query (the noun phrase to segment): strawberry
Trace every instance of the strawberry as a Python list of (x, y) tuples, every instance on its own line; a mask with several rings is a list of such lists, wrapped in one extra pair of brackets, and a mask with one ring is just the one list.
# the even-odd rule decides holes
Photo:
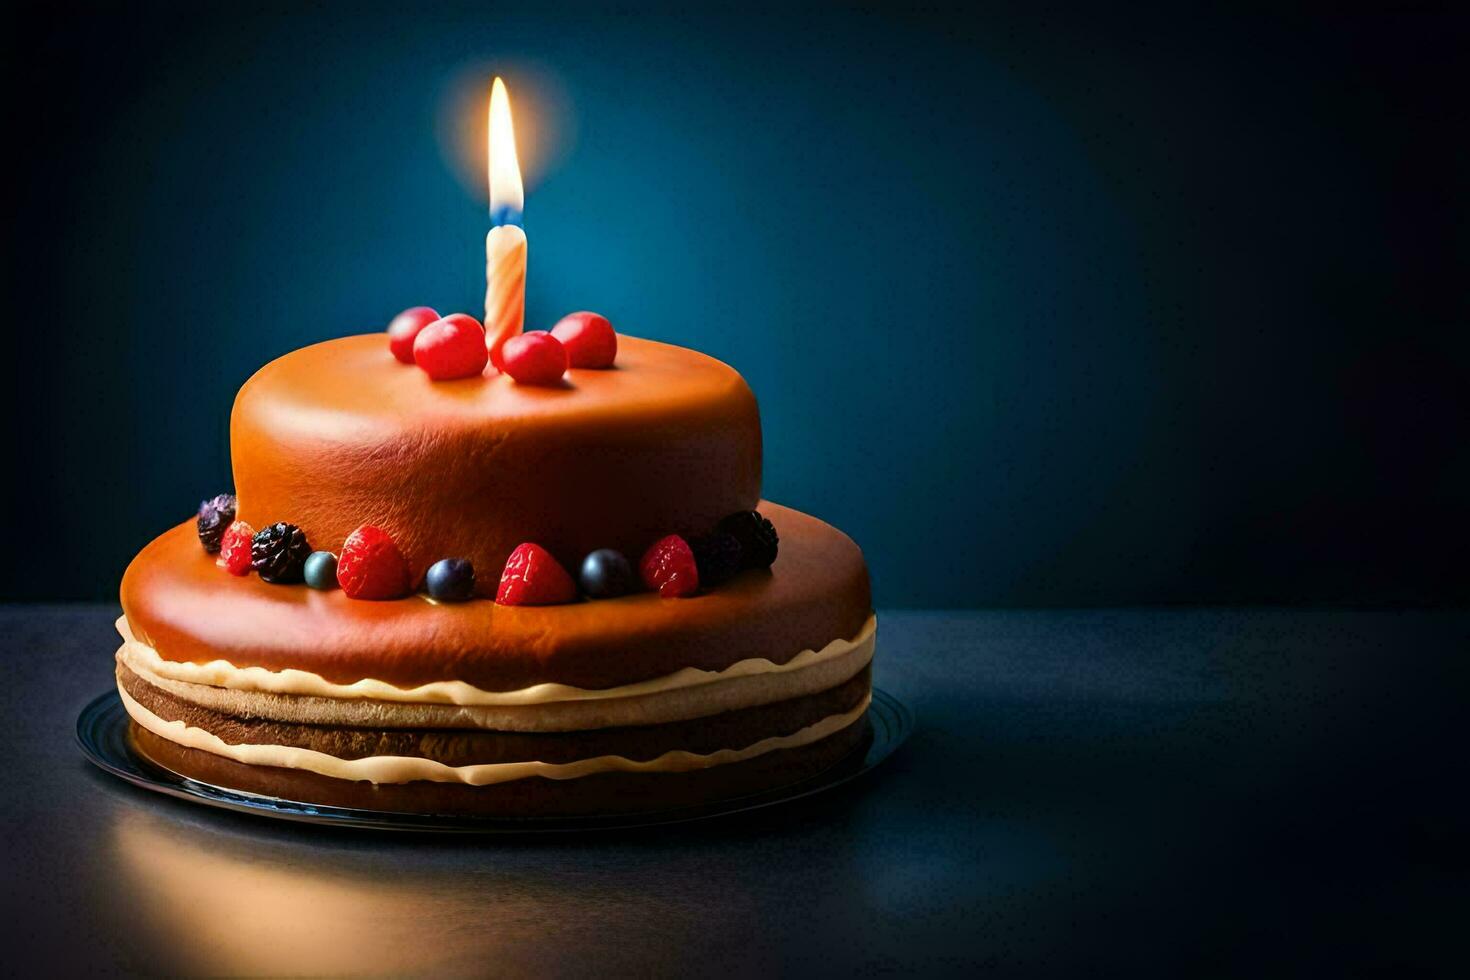
[(252, 564), (252, 542), (255, 532), (254, 528), (246, 522), (236, 519), (226, 530), (221, 538), (219, 558), (216, 563), (234, 575), (243, 576), (250, 574)]
[(639, 564), (639, 572), (644, 585), (651, 590), (657, 590), (662, 597), (686, 597), (694, 595), (699, 590), (699, 574), (695, 556), (688, 542), (678, 535), (669, 535), (659, 540), (645, 552)]
[(571, 577), (545, 548), (533, 543), (523, 543), (514, 550), (507, 560), (499, 584), (495, 600), (498, 604), (512, 606), (535, 605), (551, 605), (573, 602), (577, 597), (577, 589)]
[(380, 600), (399, 598), (410, 591), (409, 570), (407, 563), (388, 532), (372, 525), (363, 525), (350, 534), (344, 543), (338, 563), (337, 574), (338, 581), (345, 594), (353, 599)]

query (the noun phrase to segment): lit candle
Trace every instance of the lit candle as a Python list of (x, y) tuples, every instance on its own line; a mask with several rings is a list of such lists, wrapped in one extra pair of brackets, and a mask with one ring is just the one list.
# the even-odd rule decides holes
[(511, 115), (506, 88), (497, 76), (493, 82), (489, 113), (488, 172), (492, 226), (486, 238), (486, 272), (487, 286), (484, 324), (491, 363), (498, 369), (502, 368), (500, 350), (507, 340), (521, 333), (523, 329), (527, 256), (527, 240), (521, 225), (524, 193), (516, 151)]

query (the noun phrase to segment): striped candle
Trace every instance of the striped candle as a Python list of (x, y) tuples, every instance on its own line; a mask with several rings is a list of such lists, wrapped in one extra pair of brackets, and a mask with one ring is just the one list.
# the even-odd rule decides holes
[(507, 340), (523, 331), (527, 258), (527, 238), (520, 224), (524, 203), (524, 193), (515, 144), (512, 119), (505, 85), (497, 76), (493, 82), (489, 113), (488, 170), (491, 216), (495, 225), (486, 236), (486, 292), (484, 325), (491, 363), (498, 370), (502, 369), (501, 349)]
[(484, 323), (491, 362), (497, 370), (502, 369), (501, 349), (506, 341), (522, 332), (524, 323), (524, 305), (527, 261), (527, 240), (523, 229), (513, 224), (504, 224), (491, 229), (486, 238), (487, 265), (486, 270), (487, 285)]

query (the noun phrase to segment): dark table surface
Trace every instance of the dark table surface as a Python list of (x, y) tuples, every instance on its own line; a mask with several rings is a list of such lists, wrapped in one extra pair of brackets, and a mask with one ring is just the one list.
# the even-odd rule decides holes
[(545, 839), (426, 838), (332, 831), (210, 811), (131, 788), (89, 767), (72, 742), (76, 711), (111, 683), (114, 608), (75, 606), (1, 609), (5, 681), (0, 696), (13, 744), (3, 799), (3, 965), (43, 964), (48, 975), (119, 971), (230, 974), (527, 974), (972, 973), (977, 966), (1011, 974), (1077, 972), (1260, 975), (1463, 970), (1470, 897), (1470, 840), (1457, 790), (1466, 779), (1464, 718), (1470, 613), (1240, 610), (882, 613), (877, 682), (915, 709), (920, 727), (903, 751), (860, 783), (820, 798), (726, 821), (604, 836)]

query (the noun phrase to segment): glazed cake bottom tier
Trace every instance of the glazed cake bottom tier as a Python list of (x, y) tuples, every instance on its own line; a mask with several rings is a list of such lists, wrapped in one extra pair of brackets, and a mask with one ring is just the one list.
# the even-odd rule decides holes
[[(448, 730), (369, 730), (263, 722), (204, 711), (173, 698), (119, 667), (119, 687), (132, 718), (134, 743), (149, 758), (180, 775), (222, 787), (307, 803), (401, 812), (519, 816), (632, 812), (708, 802), (797, 782), (835, 764), (855, 750), (865, 736), (870, 689), (870, 669), (825, 692), (688, 722), (587, 732), (535, 734)], [(351, 778), (354, 763), (376, 770), (439, 777), (386, 782)], [(300, 767), (302, 756), (314, 756), (315, 765)]]
[(434, 607), (418, 597), (380, 604), (229, 577), (187, 540), (186, 526), (167, 533), (137, 557), (125, 580), (116, 681), (140, 751), (170, 770), (212, 785), (310, 803), (404, 812), (533, 815), (630, 812), (705, 802), (797, 782), (851, 755), (865, 738), (876, 630), (860, 551), (839, 531), (794, 511), (766, 505), (783, 541), (772, 571), (747, 572), (713, 592), (681, 601), (647, 595), (539, 609), (502, 607), (483, 601), (452, 607)]
[(371, 728), (283, 721), (217, 711), (177, 695), (134, 673), (120, 657), (116, 673), (120, 697), (133, 720), (134, 742), (150, 759), (183, 776), (223, 787), (309, 803), (405, 812), (534, 815), (628, 812), (707, 802), (796, 782), (832, 765), (854, 750), (866, 733), (865, 715), (871, 699), (871, 663), (864, 659), (858, 673), (822, 691), (682, 721), (581, 731), (517, 732), (478, 728)]

